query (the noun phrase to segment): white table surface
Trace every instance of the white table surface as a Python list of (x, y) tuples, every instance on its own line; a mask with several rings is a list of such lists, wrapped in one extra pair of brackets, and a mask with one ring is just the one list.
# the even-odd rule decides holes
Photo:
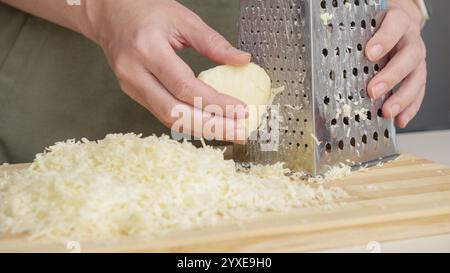
[(434, 161), (445, 165), (450, 166), (450, 129), (445, 131), (440, 131), (417, 133), (399, 134), (398, 140), (401, 152), (414, 154), (423, 158), (429, 159)]
[[(450, 166), (450, 130), (445, 131), (439, 131), (419, 133), (411, 133), (399, 135), (398, 140), (401, 153), (409, 153), (438, 162), (438, 163)], [(381, 243), (375, 248), (377, 252), (441, 252), (450, 253), (450, 235), (446, 235), (438, 236), (393, 242)], [(362, 245), (349, 248), (329, 250), (324, 252), (342, 252), (346, 253), (350, 252), (365, 253), (370, 253), (371, 251), (368, 245)]]

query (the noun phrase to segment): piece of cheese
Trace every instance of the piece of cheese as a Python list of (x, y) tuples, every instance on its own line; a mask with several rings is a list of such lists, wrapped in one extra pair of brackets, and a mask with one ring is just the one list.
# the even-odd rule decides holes
[(257, 130), (268, 107), (272, 102), (273, 97), (270, 78), (264, 69), (253, 63), (240, 67), (224, 65), (220, 66), (201, 72), (197, 78), (215, 89), (219, 92), (241, 100), (249, 106), (249, 117), (246, 122), (246, 127), (249, 133)]
[(285, 175), (291, 172), (281, 164), (257, 166), (240, 171), (233, 161), (224, 160), (222, 151), (210, 147), (198, 148), (187, 142), (179, 143), (165, 136), (160, 138), (154, 136), (143, 138), (134, 134), (119, 135), (108, 135), (104, 140), (93, 142), (83, 139), (80, 143), (72, 140), (58, 143), (37, 156), (29, 168), (0, 176), (0, 233), (27, 234), (30, 239), (110, 241), (125, 236), (147, 238), (162, 235), (168, 232), (215, 225), (226, 220), (240, 221), (271, 212), (285, 212), (295, 208), (328, 205), (347, 196), (340, 188), (327, 188)]

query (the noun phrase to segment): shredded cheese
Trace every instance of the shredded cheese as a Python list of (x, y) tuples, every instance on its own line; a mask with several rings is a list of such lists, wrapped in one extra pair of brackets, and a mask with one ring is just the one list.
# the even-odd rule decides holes
[(376, 167), (383, 167), (384, 166), (384, 162), (382, 161), (381, 161), (377, 163)]
[(168, 232), (216, 225), (225, 220), (239, 221), (271, 212), (284, 212), (297, 208), (315, 206), (329, 206), (347, 196), (342, 189), (309, 183), (294, 176), (286, 176), (290, 172), (281, 163), (269, 166), (254, 166), (247, 170), (240, 170), (233, 161), (224, 160), (222, 151), (210, 147), (198, 148), (187, 142), (180, 143), (165, 137), (158, 138), (154, 136), (143, 138), (134, 134), (108, 136), (103, 140), (92, 142), (84, 139), (80, 142), (72, 140), (58, 143), (37, 156), (29, 168), (0, 176), (0, 233), (28, 235), (30, 239), (71, 240), (113, 240), (122, 236), (149, 238), (162, 235)]
[(321, 183), (335, 180), (339, 180), (349, 176), (352, 174), (351, 167), (342, 163), (337, 166), (330, 167), (328, 171), (322, 176), (315, 177), (309, 179), (309, 182)]
[(360, 116), (360, 120), (364, 121), (368, 120), (368, 118), (367, 114), (369, 110), (365, 108), (360, 108), (362, 109), (356, 110), (354, 111), (355, 115), (359, 115)]
[(315, 142), (317, 146), (320, 146), (322, 142), (318, 140), (318, 138), (312, 133), (311, 132), (311, 136)]
[(345, 118), (346, 117), (350, 117), (351, 115), (351, 111), (352, 109), (350, 105), (346, 104), (342, 106), (342, 112)]

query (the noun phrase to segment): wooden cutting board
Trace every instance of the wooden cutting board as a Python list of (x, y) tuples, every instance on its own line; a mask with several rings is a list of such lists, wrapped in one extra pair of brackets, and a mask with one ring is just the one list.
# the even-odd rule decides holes
[[(315, 251), (355, 246), (365, 246), (371, 241), (384, 242), (446, 234), (450, 234), (450, 168), (409, 155), (403, 155), (397, 160), (380, 167), (376, 167), (364, 172), (358, 172), (343, 181), (333, 182), (332, 185), (343, 187), (351, 197), (347, 202), (329, 210), (315, 208), (301, 209), (286, 214), (270, 214), (260, 218), (240, 223), (225, 223), (213, 228), (180, 232), (162, 238), (146, 241), (139, 241), (128, 239), (120, 239), (115, 242), (105, 242), (101, 244), (95, 244), (84, 242), (70, 244), (83, 252), (131, 252), (223, 252), (282, 252)], [(0, 252), (71, 252), (66, 243), (53, 244), (30, 242), (21, 237), (14, 237), (6, 235), (0, 237)], [(0, 171), (23, 168), (23, 166), (0, 167)]]

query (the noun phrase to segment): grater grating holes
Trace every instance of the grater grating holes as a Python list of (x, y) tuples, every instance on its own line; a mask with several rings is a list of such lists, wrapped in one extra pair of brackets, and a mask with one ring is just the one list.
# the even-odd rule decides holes
[(365, 20), (362, 20), (361, 23), (361, 28), (366, 29), (367, 28), (367, 24)]
[(345, 146), (343, 141), (341, 140), (340, 142), (339, 140), (338, 147), (340, 150), (344, 150), (344, 148)]
[(378, 132), (374, 132), (373, 135), (373, 140), (377, 142), (378, 142), (379, 138)]
[(366, 134), (365, 133), (362, 137), (362, 143), (364, 144), (368, 144), (368, 139)]
[(377, 114), (378, 117), (381, 118), (383, 117), (382, 109), (378, 109)]
[(367, 114), (367, 118), (370, 122), (372, 119), (372, 113), (369, 109), (369, 111), (367, 111), (366, 116)]
[(350, 145), (353, 147), (356, 147), (356, 140), (353, 136), (350, 141)]
[[(297, 159), (288, 163), (297, 165), (301, 162), (312, 162), (307, 158), (311, 158), (318, 167), (312, 172), (321, 172), (323, 166), (347, 159), (358, 162), (362, 162), (376, 155), (382, 156), (385, 151), (390, 153), (395, 145), (387, 136), (395, 135), (395, 130), (390, 123), (378, 116), (381, 105), (379, 100), (368, 99), (366, 87), (372, 76), (381, 70), (384, 60), (377, 65), (364, 58), (364, 49), (368, 39), (374, 32), (381, 17), (374, 11), (378, 9), (372, 0), (320, 0), (242, 0), (241, 5), (242, 17), (247, 21), (241, 29), (241, 38), (243, 49), (250, 49), (257, 62), (267, 70), (274, 83), (274, 88), (285, 86), (285, 92), (275, 99), (275, 104), (292, 106), (283, 108), (283, 124), (280, 142), (280, 153), (271, 155), (263, 153), (258, 154), (254, 157), (262, 160)], [(332, 17), (325, 25), (319, 18), (310, 14), (331, 13)], [(308, 41), (309, 37), (320, 49), (317, 53), (308, 46), (302, 45), (300, 41)], [(370, 111), (370, 119), (364, 119), (356, 112), (365, 109)], [(297, 151), (308, 147), (314, 152), (305, 154), (296, 154), (293, 150)], [(315, 145), (310, 137), (311, 131), (323, 143)], [(323, 131), (317, 129), (317, 125), (324, 122), (331, 124)], [(352, 106), (352, 113), (345, 112), (348, 117), (343, 117), (344, 105)], [(383, 142), (387, 148), (382, 147), (372, 139), (376, 129), (378, 136), (378, 143)], [(355, 148), (361, 146), (361, 142), (367, 142), (365, 148)], [(259, 42), (252, 47), (254, 41)], [(313, 108), (317, 102), (321, 103)]]
[(376, 19), (373, 19), (372, 18), (371, 23), (372, 28), (376, 28), (377, 27), (377, 23)]
[(330, 143), (327, 143), (325, 147), (325, 149), (327, 153), (331, 153), (332, 151), (332, 147)]

